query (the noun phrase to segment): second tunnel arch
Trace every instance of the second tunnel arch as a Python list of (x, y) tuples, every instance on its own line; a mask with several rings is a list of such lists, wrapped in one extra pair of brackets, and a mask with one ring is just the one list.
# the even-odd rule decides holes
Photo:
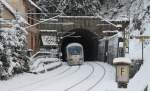
[(65, 62), (66, 60), (66, 47), (69, 43), (73, 43), (76, 42), (82, 44), (84, 48), (84, 57), (85, 61), (92, 61), (97, 60), (98, 56), (98, 35), (97, 35), (93, 32), (89, 30), (85, 29), (77, 28), (78, 29), (73, 29), (67, 32), (71, 33), (73, 34), (69, 36), (66, 35), (68, 34), (66, 33), (65, 32), (64, 36), (67, 36), (62, 39), (61, 44), (61, 49), (63, 56), (62, 54), (62, 58)]

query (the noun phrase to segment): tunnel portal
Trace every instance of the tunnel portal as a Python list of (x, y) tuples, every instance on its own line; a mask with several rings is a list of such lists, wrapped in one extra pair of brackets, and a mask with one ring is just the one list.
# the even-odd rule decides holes
[(66, 60), (66, 46), (70, 43), (74, 43), (74, 42), (82, 44), (84, 48), (84, 57), (85, 61), (92, 61), (97, 60), (98, 56), (97, 58), (98, 54), (98, 36), (89, 30), (83, 29), (75, 29), (68, 31), (73, 34), (69, 36), (68, 35), (67, 37), (67, 33), (63, 35), (66, 36), (66, 37), (63, 38), (61, 42), (62, 43), (61, 45), (61, 49), (63, 56), (62, 54), (62, 58), (65, 62)]

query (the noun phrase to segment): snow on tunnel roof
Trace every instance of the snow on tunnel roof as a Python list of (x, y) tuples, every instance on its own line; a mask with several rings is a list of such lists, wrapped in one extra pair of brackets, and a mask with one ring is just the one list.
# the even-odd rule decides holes
[(118, 57), (120, 58), (114, 58), (113, 63), (114, 64), (131, 64), (131, 60), (128, 58), (122, 57)]
[(40, 32), (57, 32), (57, 30), (40, 30)]

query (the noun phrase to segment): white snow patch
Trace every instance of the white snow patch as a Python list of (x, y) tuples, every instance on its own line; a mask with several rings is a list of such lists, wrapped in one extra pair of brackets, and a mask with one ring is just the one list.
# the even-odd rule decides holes
[[(57, 66), (61, 65), (61, 64), (60, 60), (59, 62), (55, 62), (47, 64), (42, 63), (38, 64), (38, 67), (32, 68), (31, 68), (30, 72), (33, 72), (38, 73), (42, 71), (46, 71), (45, 72), (49, 69), (52, 69), (56, 67)], [(34, 66), (35, 66), (35, 65), (34, 64)]]
[(118, 57), (120, 58), (114, 58), (113, 63), (114, 64), (123, 63), (127, 64), (131, 64), (131, 60), (128, 58), (122, 57)]

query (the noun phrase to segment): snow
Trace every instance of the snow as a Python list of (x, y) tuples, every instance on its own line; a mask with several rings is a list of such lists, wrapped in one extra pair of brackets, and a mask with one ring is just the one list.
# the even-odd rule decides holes
[(98, 18), (98, 16), (59, 16), (59, 18), (87, 18), (91, 19)]
[(57, 66), (61, 65), (61, 62), (59, 58), (55, 57), (56, 56), (56, 52), (58, 51), (54, 50), (50, 49), (52, 50), (47, 51), (41, 50), (43, 51), (40, 51), (33, 55), (30, 59), (30, 72), (36, 72), (37, 73), (42, 71), (45, 70), (56, 67)]
[[(2, 74), (9, 75), (7, 76), (12, 76), (15, 72), (14, 73), (14, 68), (18, 69), (22, 67), (22, 68), (25, 66), (23, 66), (25, 62), (25, 61), (20, 58), (23, 57), (25, 57), (25, 55), (22, 56), (21, 53), (18, 54), (18, 50), (24, 51), (23, 50), (25, 49), (25, 45), (26, 37), (23, 32), (15, 27), (11, 27), (13, 28), (1, 28), (0, 38), (1, 36), (0, 47), (1, 54), (0, 59), (2, 60), (0, 60), (4, 65), (3, 66), (2, 64), (1, 71), (2, 69)], [(6, 66), (5, 64), (7, 64), (10, 66)], [(22, 53), (24, 53), (23, 51)], [(16, 55), (17, 53), (17, 57)], [(21, 57), (19, 56), (21, 55)], [(6, 56), (6, 60), (5, 58)]]
[[(147, 85), (149, 88), (150, 84), (150, 71), (149, 73), (150, 65), (149, 67), (150, 61), (149, 62), (150, 56), (149, 57), (150, 48), (150, 44), (144, 44), (144, 62), (140, 69), (133, 78), (134, 79), (131, 79), (129, 83), (128, 90), (126, 91), (144, 91), (144, 90), (146, 87)], [(131, 50), (130, 54), (130, 57), (141, 59), (142, 52), (141, 51), (142, 47), (141, 49), (141, 41), (140, 41), (137, 39), (132, 39), (134, 40), (130, 40), (130, 45), (131, 43), (130, 48), (131, 46), (130, 52)], [(145, 27), (145, 30), (143, 34), (141, 35), (136, 31), (138, 33), (134, 33), (135, 37), (136, 35), (139, 36), (137, 35), (144, 36), (142, 35), (146, 36), (150, 36), (150, 31), (149, 22), (147, 22), (148, 21), (150, 20), (146, 18), (146, 20), (146, 24), (144, 19), (142, 22), (144, 21), (143, 26), (144, 29)], [(145, 1), (147, 0), (143, 0)], [(149, 2), (148, 0), (147, 2)], [(150, 89), (148, 90), (149, 91)]]
[[(55, 90), (60, 91), (65, 90), (77, 83), (79, 82), (86, 77), (91, 73), (93, 69), (86, 62), (84, 65), (78, 66), (70, 67), (66, 64), (63, 64), (61, 67), (49, 72), (47, 72), (44, 74), (39, 74), (35, 75), (26, 73), (22, 74), (7, 81), (2, 81), (0, 82), (0, 86), (1, 90), (6, 91), (10, 90), (14, 91), (18, 90), (19, 91), (39, 91), (43, 90), (44, 91)], [(57, 17), (72, 18), (80, 17), (83, 18), (99, 18), (117, 27), (118, 26), (111, 23), (112, 20), (117, 21), (121, 21), (123, 20), (128, 21), (130, 18), (130, 23), (129, 28), (130, 36), (150, 36), (150, 23), (148, 7), (150, 6), (150, 1), (148, 0), (121, 0), (118, 2), (122, 5), (123, 5), (120, 9), (118, 6), (119, 4), (111, 0), (107, 0), (106, 4), (108, 4), (108, 7), (102, 7), (102, 11), (94, 16), (61, 16), (59, 15), (40, 22), (44, 22)], [(150, 86), (150, 74), (149, 70), (150, 68), (149, 64), (150, 64), (149, 58), (150, 59), (149, 55), (150, 51), (150, 44), (145, 44), (145, 41), (144, 43), (144, 63), (134, 77), (129, 81), (128, 88), (124, 89), (117, 88), (117, 84), (115, 81), (115, 71), (114, 67), (104, 63), (100, 63), (105, 69), (106, 70), (106, 74), (100, 83), (93, 88), (92, 91), (97, 91), (101, 90), (102, 91), (144, 91), (144, 89), (147, 85)], [(114, 61), (114, 63), (123, 62), (127, 63), (131, 63), (130, 59), (137, 60), (141, 59), (142, 51), (142, 45), (140, 40), (133, 37), (133, 39), (129, 39), (129, 54), (125, 54), (127, 58), (118, 58), (118, 59)], [(98, 66), (97, 64), (88, 62), (89, 63), (93, 66), (95, 70), (89, 79), (84, 81), (80, 84), (79, 85), (72, 88), (71, 87), (71, 91), (82, 91), (86, 89), (95, 83), (99, 80), (99, 77), (103, 77), (104, 69)], [(32, 72), (38, 72), (44, 69), (45, 70), (52, 67), (56, 66), (56, 64), (58, 64), (55, 59), (51, 58), (39, 58), (35, 60), (34, 58), (39, 52), (32, 57), (31, 56), (32, 61), (34, 61), (33, 67), (34, 67), (38, 68)], [(16, 14), (12, 8), (8, 4), (5, 0), (1, 0), (5, 5), (12, 13)], [(140, 29), (135, 29), (135, 21), (140, 20), (142, 24), (141, 25)], [(8, 38), (9, 34), (2, 33), (4, 37)], [(44, 62), (48, 62), (50, 61), (51, 63), (47, 65), (44, 64)], [(81, 4), (78, 4), (77, 7), (82, 8)], [(3, 49), (3, 44), (0, 44), (0, 48)], [(119, 34), (114, 36), (122, 36), (122, 34), (117, 33)], [(14, 45), (16, 43), (10, 42), (11, 45)], [(32, 0), (27, 0), (29, 1), (34, 5), (36, 4), (30, 1)], [(38, 24), (40, 23), (38, 23), (31, 26), (27, 27), (28, 28)], [(51, 53), (46, 51), (42, 53)], [(94, 11), (95, 6), (91, 9)], [(66, 0), (61, 1), (66, 3)], [(25, 21), (22, 18), (21, 19), (21, 21)], [(9, 44), (8, 40), (6, 44)], [(36, 6), (34, 6), (38, 8), (40, 7)], [(21, 83), (19, 84), (14, 84), (16, 83)], [(67, 7), (65, 5), (65, 7), (63, 9)], [(105, 9), (108, 8), (109, 10)], [(92, 2), (95, 3), (95, 1)], [(13, 37), (10, 38), (13, 39)]]
[(26, 29), (20, 25), (22, 23), (19, 21), (16, 22), (18, 23), (12, 24), (14, 29), (17, 28), (19, 28), (21, 30), (27, 35), (28, 33)]
[[(35, 63), (33, 67), (32, 65), (32, 69), (31, 67), (30, 72), (35, 73), (39, 73), (45, 71), (45, 72), (58, 66), (61, 66), (62, 63), (59, 61), (58, 62), (54, 62), (46, 64), (42, 63), (38, 64), (38, 67), (36, 67), (35, 68)], [(37, 66), (37, 63), (36, 65)]]
[(41, 11), (43, 10), (31, 0), (28, 0), (31, 4)]
[[(146, 23), (146, 25), (145, 23), (143, 27), (145, 28), (145, 30), (149, 30), (150, 28), (150, 23)], [(146, 31), (142, 34), (145, 36), (150, 36), (150, 32), (148, 31)]]
[(4, 50), (3, 44), (0, 42), (0, 49), (1, 51)]
[(53, 32), (57, 33), (57, 30), (39, 30), (42, 32)]
[[(67, 90), (72, 91), (82, 91), (90, 89), (91, 91), (100, 91), (98, 90), (105, 91), (111, 91), (112, 87), (116, 87), (117, 86), (115, 82), (115, 68), (112, 66), (105, 63), (102, 63), (97, 61), (95, 62), (87, 62), (80, 66), (69, 66), (65, 63), (63, 63), (63, 65), (51, 71), (48, 71), (43, 74), (36, 74), (25, 73), (18, 75), (11, 79), (7, 81), (1, 81), (0, 83), (0, 87), (2, 91), (50, 91), (48, 90), (57, 91), (63, 91)], [(99, 80), (99, 83), (91, 89), (91, 86), (95, 85)], [(78, 83), (79, 84), (73, 87), (72, 86)], [(88, 79), (85, 79), (86, 78)], [(70, 88), (71, 87), (73, 88)], [(108, 88), (109, 87), (111, 88)]]
[(19, 19), (19, 22), (22, 23), (22, 22), (26, 24), (31, 25), (25, 20), (27, 19), (25, 19), (20, 15), (18, 15)]
[(49, 63), (58, 62), (60, 60), (57, 58), (50, 58), (44, 57), (46, 58), (38, 58), (33, 60), (35, 61), (32, 61), (32, 66), (31, 70), (33, 68), (37, 68), (40, 64)]
[(0, 65), (1, 67), (3, 63), (0, 61)]
[[(149, 73), (150, 65), (149, 67), (150, 61), (149, 62), (150, 56), (149, 57), (150, 50), (150, 45), (148, 42), (147, 45), (144, 41), (144, 62), (140, 69), (135, 75), (132, 79), (130, 79), (128, 86), (128, 88), (126, 89), (113, 88), (111, 91), (144, 91), (144, 90), (148, 85), (148, 91), (150, 90), (149, 85), (150, 87), (150, 71)], [(132, 21), (130, 24), (131, 33), (130, 36), (150, 36), (150, 30), (149, 23), (150, 25), (149, 19), (150, 21), (149, 14), (145, 13), (145, 12), (147, 8), (150, 4), (150, 2), (147, 0), (135, 0), (132, 4), (131, 9), (130, 7), (131, 13), (130, 12), (131, 16), (130, 15), (131, 20), (135, 18), (136, 19), (140, 19), (140, 20), (142, 23), (140, 31), (139, 29), (134, 29), (134, 24)], [(137, 60), (141, 60), (142, 58), (142, 42), (140, 40), (133, 37), (133, 39), (129, 39), (129, 54), (125, 55), (131, 59)], [(149, 41), (149, 39), (145, 39), (148, 41)], [(147, 12), (149, 12), (148, 10)], [(141, 33), (142, 32), (144, 33)]]
[(113, 63), (114, 64), (124, 63), (125, 64), (131, 64), (132, 63), (130, 59), (125, 57), (117, 57), (119, 58), (114, 58)]
[[(135, 76), (134, 78), (130, 80), (128, 89), (131, 91), (143, 91), (146, 86), (150, 83), (150, 77), (149, 79), (150, 75), (150, 71), (149, 73), (150, 65), (149, 67), (150, 62), (149, 61), (149, 57), (150, 45), (148, 46), (146, 46), (148, 47), (144, 49), (145, 53), (144, 51), (144, 63), (139, 71)], [(138, 85), (138, 89), (137, 87)]]
[[(50, 49), (52, 50), (40, 49), (41, 50), (37, 52), (33, 55), (32, 56), (31, 58), (30, 58), (33, 62), (35, 57), (36, 59), (36, 57), (39, 53), (41, 56), (46, 55), (49, 55), (49, 57), (52, 53), (52, 51), (54, 55), (57, 51), (58, 50), (54, 50)], [(41, 55), (41, 54), (42, 54), (43, 55)], [(45, 57), (46, 56), (44, 56), (44, 57)]]
[(121, 24), (117, 24), (116, 27), (118, 28), (122, 28), (122, 25)]
[(123, 42), (119, 42), (119, 46), (117, 47), (123, 48), (124, 44)]
[[(26, 36), (22, 34), (22, 35), (19, 36), (21, 37), (17, 37), (18, 36), (17, 33), (19, 33), (20, 30), (16, 30), (15, 28), (2, 28), (0, 29), (4, 31), (1, 33), (1, 36), (5, 39), (6, 45), (9, 45), (9, 43), (13, 46), (18, 46), (22, 45), (24, 41), (23, 40), (27, 39), (26, 38)], [(19, 42), (19, 38), (22, 40), (20, 41)], [(23, 44), (23, 46), (24, 46), (24, 45)]]

